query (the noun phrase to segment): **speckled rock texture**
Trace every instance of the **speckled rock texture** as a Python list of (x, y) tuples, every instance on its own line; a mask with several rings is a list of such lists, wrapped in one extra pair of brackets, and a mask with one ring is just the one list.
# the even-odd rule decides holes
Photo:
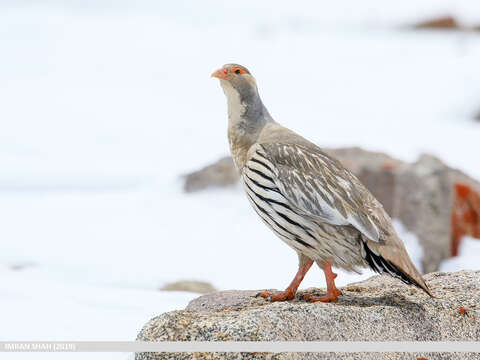
[[(299, 299), (301, 294), (309, 291), (319, 296), (326, 291), (320, 289), (309, 289), (299, 292), (296, 299), (286, 302), (269, 303), (265, 299), (254, 297), (259, 291), (224, 291), (202, 296), (191, 301), (185, 310), (165, 313), (150, 320), (139, 333), (137, 340), (148, 341), (345, 341), (480, 341), (480, 271), (462, 271), (454, 273), (434, 273), (424, 276), (436, 298), (431, 298), (416, 289), (387, 276), (376, 276), (362, 282), (348, 285), (342, 288), (343, 294), (337, 303), (307, 303)], [(260, 353), (187, 353), (176, 354), (160, 353), (137, 353), (136, 360), (185, 359), (274, 359), (278, 360), (295, 359), (414, 359), (421, 357), (428, 359), (480, 359), (480, 354), (463, 353), (459, 354), (444, 353), (439, 354), (383, 353), (287, 353), (270, 354)]]

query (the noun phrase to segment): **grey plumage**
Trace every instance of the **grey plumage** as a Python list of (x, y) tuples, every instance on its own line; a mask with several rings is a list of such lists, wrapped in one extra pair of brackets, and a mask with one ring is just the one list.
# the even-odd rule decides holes
[(229, 141), (233, 157), (240, 174), (248, 199), (257, 213), (276, 235), (296, 251), (299, 255), (315, 261), (320, 265), (329, 264), (351, 271), (357, 271), (362, 267), (369, 267), (380, 273), (385, 272), (407, 283), (414, 284), (430, 294), (429, 290), (422, 277), (411, 261), (402, 242), (398, 237), (388, 216), (382, 206), (354, 175), (312, 143), (290, 130), (281, 126), (272, 119), (259, 97), (255, 80), (245, 68), (235, 64), (228, 64), (223, 67), (224, 71), (213, 76), (219, 77), (228, 101), (229, 123)]

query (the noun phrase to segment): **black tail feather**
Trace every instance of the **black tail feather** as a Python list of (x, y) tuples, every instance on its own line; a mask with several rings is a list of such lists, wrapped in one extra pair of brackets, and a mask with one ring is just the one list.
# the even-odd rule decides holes
[(424, 291), (429, 295), (433, 298), (433, 296), (429, 291), (425, 289), (426, 285), (424, 284), (420, 284), (414, 279), (397, 266), (390, 261), (385, 259), (379, 255), (375, 254), (368, 246), (364, 241), (363, 245), (365, 252), (365, 259), (372, 270), (380, 274), (385, 272), (407, 284), (416, 286)]

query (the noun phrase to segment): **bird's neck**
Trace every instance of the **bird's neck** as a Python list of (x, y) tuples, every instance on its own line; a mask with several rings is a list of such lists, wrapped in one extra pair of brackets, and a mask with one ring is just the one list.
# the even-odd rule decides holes
[(228, 112), (228, 137), (231, 151), (234, 162), (238, 170), (241, 171), (246, 163), (248, 150), (257, 140), (262, 130), (266, 124), (273, 121), (270, 115), (261, 100), (256, 89), (250, 94), (242, 95), (228, 83), (222, 85), (227, 98)]

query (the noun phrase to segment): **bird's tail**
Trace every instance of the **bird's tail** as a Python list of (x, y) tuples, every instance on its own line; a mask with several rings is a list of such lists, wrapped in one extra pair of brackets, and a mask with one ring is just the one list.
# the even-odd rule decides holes
[(416, 286), (426, 292), (429, 296), (434, 297), (421, 275), (411, 260), (403, 244), (399, 240), (395, 242), (397, 246), (384, 247), (379, 243), (374, 243), (370, 241), (364, 241), (363, 245), (365, 253), (364, 257), (369, 266), (377, 273), (387, 273), (392, 276), (399, 279), (405, 283)]

